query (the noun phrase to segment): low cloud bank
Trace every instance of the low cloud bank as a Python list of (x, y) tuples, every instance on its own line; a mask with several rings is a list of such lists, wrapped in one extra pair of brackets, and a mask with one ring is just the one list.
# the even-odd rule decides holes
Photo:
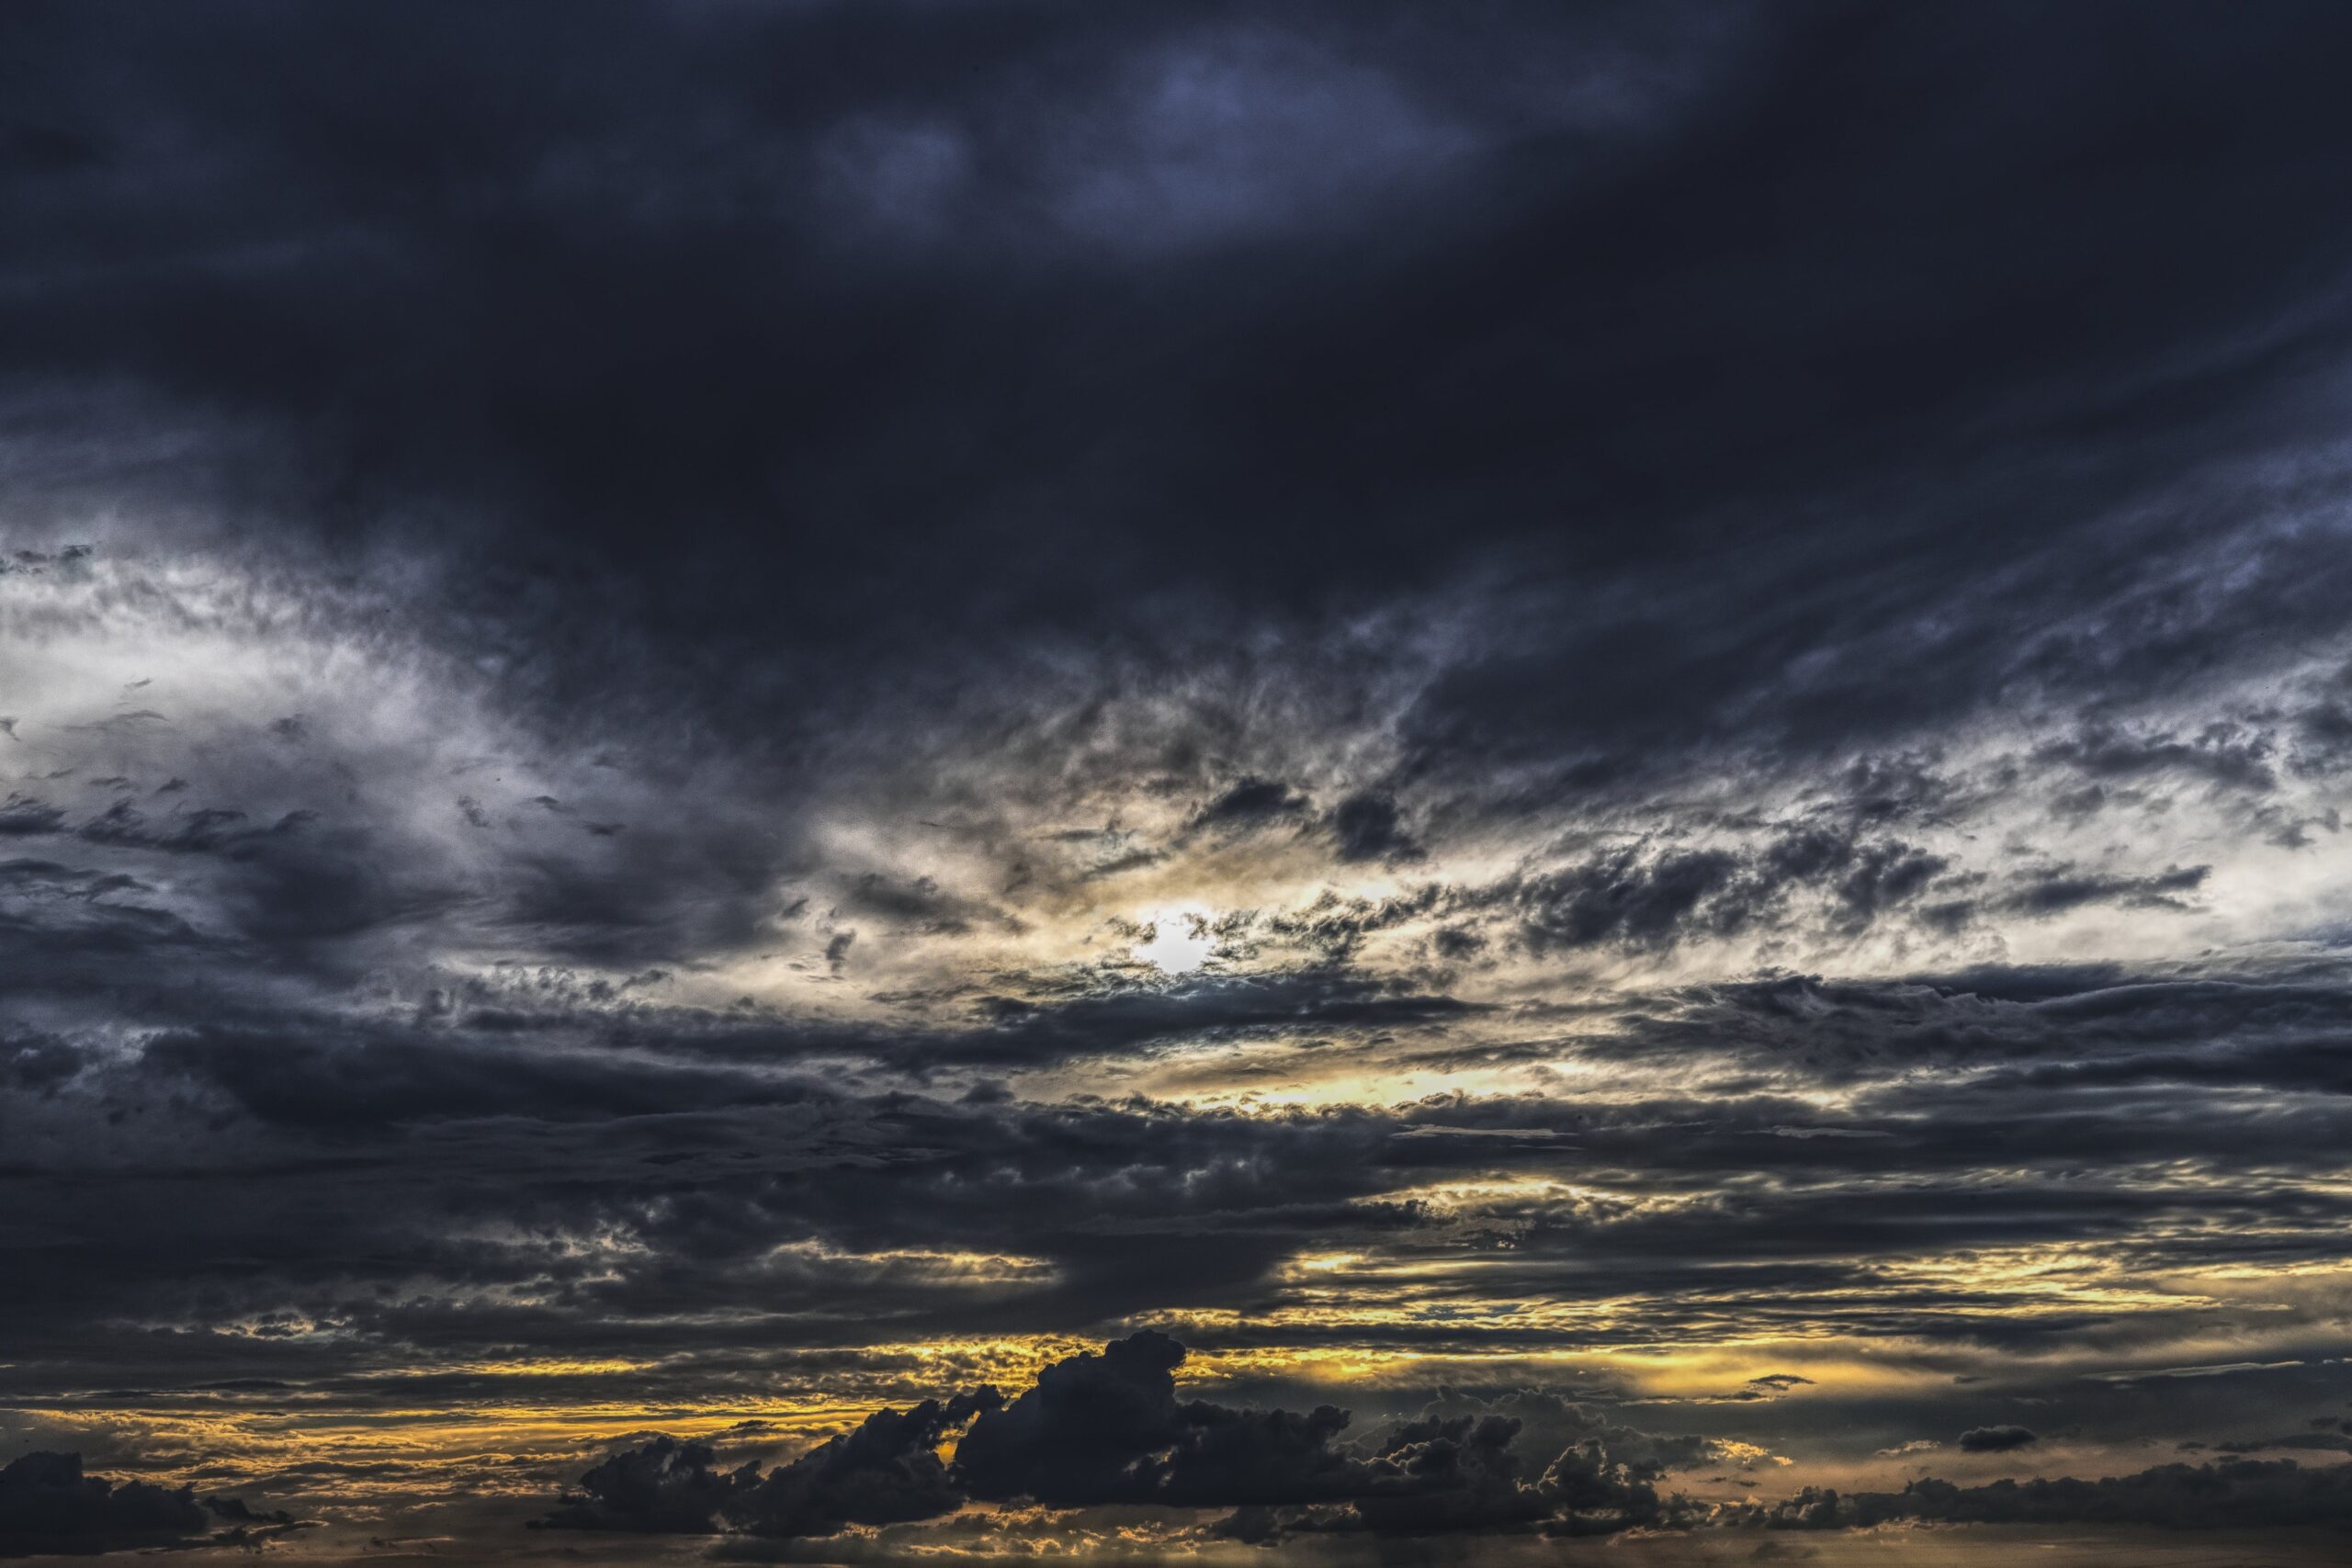
[(238, 1498), (214, 1496), (199, 1500), (191, 1485), (172, 1489), (136, 1480), (116, 1482), (85, 1473), (80, 1454), (40, 1451), (20, 1456), (0, 1470), (0, 1557), (64, 1554), (81, 1555), (119, 1551), (215, 1544), (247, 1546), (302, 1527), (287, 1513), (256, 1511)]
[[(1526, 1526), (1605, 1530), (1664, 1518), (1653, 1462), (1615, 1457), (1604, 1438), (1588, 1438), (1544, 1462), (1514, 1451), (1523, 1422), (1502, 1414), (1425, 1415), (1354, 1446), (1344, 1441), (1351, 1414), (1327, 1404), (1304, 1413), (1179, 1400), (1174, 1377), (1187, 1352), (1170, 1336), (1148, 1330), (1053, 1364), (1010, 1401), (991, 1387), (873, 1415), (860, 1427), (762, 1476), (755, 1463), (724, 1471), (710, 1446), (661, 1437), (594, 1467), (540, 1528), (804, 1536), (942, 1517), (972, 1501), (1069, 1507), (1140, 1504), (1236, 1511), (1217, 1529), (1238, 1540), (1271, 1540), (1302, 1530), (1363, 1529), (1395, 1534)], [(961, 1429), (951, 1463), (938, 1450)]]
[(1777, 1529), (1836, 1529), (1905, 1521), (1942, 1523), (2129, 1524), (2188, 1529), (2352, 1526), (2352, 1465), (2305, 1468), (2290, 1460), (2262, 1461), (2233, 1459), (2204, 1465), (2168, 1464), (2120, 1477), (2010, 1480), (1969, 1487), (1933, 1478), (1914, 1481), (1900, 1493), (1840, 1495), (1834, 1490), (1809, 1488), (1781, 1503), (1742, 1510), (1741, 1520)]
[[(989, 1386), (873, 1415), (856, 1428), (763, 1474), (755, 1461), (726, 1471), (711, 1445), (662, 1437), (598, 1463), (537, 1528), (797, 1538), (942, 1517), (975, 1502), (1069, 1508), (1140, 1504), (1228, 1512), (1207, 1527), (1215, 1536), (1264, 1545), (1299, 1535), (1363, 1532), (1398, 1536), (1501, 1530), (1601, 1535), (1635, 1528), (1845, 1529), (1894, 1523), (2129, 1523), (2186, 1528), (2352, 1523), (2352, 1464), (2308, 1470), (2288, 1460), (2167, 1465), (2122, 1478), (2004, 1480), (1977, 1487), (1920, 1478), (1898, 1493), (1848, 1493), (1808, 1487), (1781, 1501), (1724, 1506), (1658, 1491), (1668, 1472), (1722, 1461), (1721, 1445), (1703, 1437), (1656, 1435), (1609, 1424), (1550, 1397), (1517, 1393), (1486, 1404), (1451, 1393), (1419, 1416), (1351, 1440), (1351, 1413), (1328, 1404), (1305, 1413), (1180, 1400), (1174, 1379), (1187, 1350), (1169, 1335), (1148, 1330), (1051, 1364), (1012, 1399)], [(2039, 1441), (2024, 1427), (1983, 1427), (1962, 1435), (1962, 1449), (2013, 1452)], [(1572, 1435), (1550, 1458), (1521, 1450), (1532, 1411), (1537, 1430)]]

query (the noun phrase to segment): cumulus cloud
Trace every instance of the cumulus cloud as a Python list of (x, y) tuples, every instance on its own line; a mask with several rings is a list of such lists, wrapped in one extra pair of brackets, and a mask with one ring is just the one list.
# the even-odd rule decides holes
[(763, 1475), (755, 1461), (724, 1471), (711, 1444), (659, 1435), (639, 1447), (616, 1452), (582, 1474), (578, 1487), (534, 1528), (679, 1534), (712, 1533), (726, 1526), (757, 1536), (782, 1538), (831, 1535), (853, 1525), (879, 1526), (928, 1518), (954, 1511), (965, 1499), (937, 1451), (943, 1440), (974, 1416), (1001, 1403), (993, 1388), (922, 1403), (906, 1410), (877, 1410), (853, 1431), (827, 1440)]
[(1031, 1499), (1049, 1506), (1158, 1501), (1200, 1506), (1317, 1501), (1345, 1495), (1354, 1467), (1330, 1445), (1348, 1423), (1347, 1413), (1326, 1405), (1304, 1416), (1283, 1411), (1242, 1411), (1176, 1398), (1174, 1373), (1186, 1356), (1182, 1346), (1162, 1333), (1146, 1330), (1095, 1352), (1084, 1352), (1043, 1370), (1035, 1385), (998, 1409), (983, 1412), (956, 1450), (956, 1469), (975, 1495), (994, 1500)]
[[(1305, 1413), (1179, 1400), (1174, 1379), (1186, 1349), (1161, 1332), (1147, 1330), (1051, 1364), (1010, 1401), (991, 1387), (870, 1416), (858, 1427), (761, 1475), (755, 1462), (723, 1472), (710, 1445), (662, 1437), (603, 1461), (539, 1527), (703, 1534), (726, 1527), (757, 1536), (797, 1537), (939, 1517), (971, 1499), (1061, 1509), (1140, 1505), (1234, 1511), (1216, 1531), (1261, 1544), (1296, 1533), (1353, 1530), (1414, 1535), (1546, 1524), (1574, 1531), (1604, 1531), (1658, 1519), (1662, 1506), (1646, 1478), (1661, 1472), (1655, 1438), (1628, 1427), (1608, 1427), (1555, 1401), (1549, 1409), (1590, 1434), (1539, 1464), (1516, 1450), (1523, 1421), (1498, 1412), (1429, 1415), (1391, 1424), (1366, 1449), (1344, 1444), (1351, 1413), (1327, 1404)], [(1695, 1463), (1710, 1448), (1696, 1438), (1662, 1440), (1689, 1448), (1676, 1461)], [(967, 1421), (947, 1463), (939, 1450)]]
[[(256, 1544), (296, 1525), (289, 1514), (258, 1511), (233, 1496), (198, 1499), (192, 1485), (168, 1488), (141, 1480), (114, 1481), (85, 1473), (81, 1454), (39, 1451), (20, 1455), (0, 1469), (0, 1556), (86, 1554), (220, 1542), (236, 1545)], [(216, 1520), (226, 1523), (228, 1529), (209, 1534)]]
[(959, 1507), (965, 1495), (951, 1480), (937, 1450), (945, 1438), (977, 1415), (997, 1409), (1001, 1400), (991, 1387), (971, 1394), (957, 1394), (944, 1403), (929, 1399), (905, 1411), (878, 1411), (849, 1434), (828, 1440), (788, 1464), (778, 1467), (722, 1506), (725, 1517), (755, 1536), (789, 1537), (834, 1534), (848, 1525), (885, 1525), (937, 1517)]
[(650, 1533), (698, 1533), (712, 1530), (720, 1506), (749, 1487), (756, 1477), (756, 1465), (724, 1472), (716, 1470), (717, 1453), (711, 1445), (659, 1435), (642, 1447), (613, 1454), (582, 1475), (577, 1492), (566, 1495), (555, 1510), (537, 1524), (547, 1529), (625, 1530)]

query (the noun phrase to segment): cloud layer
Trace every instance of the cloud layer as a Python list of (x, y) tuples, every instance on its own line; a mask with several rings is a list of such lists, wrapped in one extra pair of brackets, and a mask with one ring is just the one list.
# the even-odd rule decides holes
[(17, 1453), (85, 1454), (113, 1489), (44, 1461), (8, 1485), (56, 1541), (194, 1540), (220, 1488), (380, 1540), (602, 1543), (596, 1529), (967, 1549), (1136, 1540), (1311, 1555), (1366, 1534), (1908, 1521), (2327, 1523), (2345, 1448), (2352, 678), (2345, 429), (2352, 126), (2332, 11), (1721, 5), (1152, 6), (526, 3), (436, 15), (247, 3), (180, 10), (27, 0), (0, 73), (0, 1425)]

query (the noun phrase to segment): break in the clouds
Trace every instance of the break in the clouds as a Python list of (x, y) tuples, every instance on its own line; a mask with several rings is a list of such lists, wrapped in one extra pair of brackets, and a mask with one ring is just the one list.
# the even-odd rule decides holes
[(1391, 1551), (1666, 1562), (1917, 1550), (2178, 1552), (2177, 1529), (2329, 1561), (2350, 1517), (2351, 799), (2352, 28), (2330, 7), (525, 3), (437, 8), (32, 2), (0, 21), (0, 1556), (124, 1550), (876, 1562), (1029, 1553), (1342, 1563)]

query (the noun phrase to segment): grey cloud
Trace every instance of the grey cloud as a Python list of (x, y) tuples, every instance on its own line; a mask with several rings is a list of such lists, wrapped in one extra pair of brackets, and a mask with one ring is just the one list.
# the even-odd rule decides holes
[(2039, 1436), (2029, 1428), (2015, 1425), (2002, 1425), (1972, 1428), (1961, 1434), (1957, 1440), (1959, 1449), (1967, 1452), (2008, 1452), (2030, 1446), (2040, 1441)]
[[(1232, 1510), (1227, 1537), (1683, 1524), (1670, 1477), (1750, 1438), (1812, 1464), (2014, 1415), (2116, 1458), (2134, 1442), (2267, 1443), (2288, 1421), (2223, 1374), (2165, 1404), (2108, 1373), (2211, 1360), (2186, 1343), (2246, 1343), (2333, 1399), (2352, 1101), (2336, 846), (2352, 735), (2341, 366), (2352, 338), (2352, 24), (2327, 7), (1923, 7), (1335, 4), (666, 6), (527, 0), (494, 7), (107, 6), (19, 0), (1, 55), (3, 641), (0, 897), (0, 1393), (44, 1420), (497, 1406), (496, 1364), (537, 1357), (550, 1405), (823, 1397), (885, 1413), (797, 1461), (749, 1476), (692, 1443), (609, 1456), (573, 1522), (804, 1534), (917, 1520), (975, 1491)], [(1784, 1518), (2328, 1519), (2327, 1472), (2210, 1466), (2108, 1481), (1792, 1501)], [(1179, 1322), (1202, 1349), (1492, 1359), (1487, 1390), (1189, 1399), (1141, 1322)], [(1527, 1357), (1771, 1343), (1669, 1416), (1525, 1389)], [(1045, 1335), (1111, 1342), (973, 1421), (968, 1485), (935, 1461), (981, 1350)], [(2161, 1280), (2225, 1270), (2229, 1291), (2076, 1292), (1972, 1260), (2013, 1252)], [(1218, 956), (1189, 977), (1148, 973), (1123, 944), (1176, 908), (1208, 908)], [(1794, 1346), (1867, 1348), (1929, 1393), (1858, 1395)], [(325, 1453), (322, 1486), (375, 1463)]]
[[(871, 1416), (858, 1427), (760, 1477), (755, 1464), (722, 1473), (712, 1448), (662, 1438), (603, 1461), (542, 1525), (556, 1528), (707, 1533), (723, 1522), (753, 1534), (788, 1537), (934, 1517), (971, 1498), (1064, 1507), (1137, 1504), (1238, 1509), (1220, 1532), (1261, 1542), (1302, 1530), (1364, 1529), (1411, 1536), (1555, 1521), (1563, 1529), (1606, 1530), (1657, 1519), (1657, 1495), (1595, 1436), (1566, 1450), (1541, 1472), (1522, 1473), (1519, 1418), (1497, 1414), (1425, 1416), (1396, 1424), (1364, 1454), (1339, 1446), (1350, 1415), (1328, 1404), (1305, 1415), (1178, 1400), (1173, 1374), (1186, 1358), (1183, 1346), (1150, 1329), (1050, 1365), (1009, 1403), (992, 1389)], [(933, 1452), (943, 1437), (969, 1419), (951, 1466)]]
[(2124, 875), (2081, 871), (2069, 864), (2050, 867), (2029, 874), (2018, 886), (1997, 899), (1998, 908), (2035, 917), (2053, 916), (2092, 904), (2111, 904), (2141, 908), (2184, 909), (2189, 907), (2185, 897), (2203, 886), (2211, 874), (2210, 866), (2172, 867), (2165, 872), (2142, 875)]
[[(136, 1479), (117, 1482), (84, 1472), (81, 1454), (39, 1451), (20, 1455), (0, 1469), (0, 1557), (87, 1554), (209, 1544), (255, 1545), (271, 1531), (282, 1531), (296, 1524), (288, 1514), (258, 1512), (237, 1498), (208, 1497), (200, 1505), (192, 1484), (171, 1489)], [(205, 1534), (215, 1519), (228, 1522), (232, 1529), (212, 1537)]]
[(1001, 1500), (1032, 1498), (1051, 1507), (1145, 1500), (1194, 1506), (1306, 1502), (1340, 1498), (1350, 1492), (1354, 1465), (1330, 1445), (1347, 1423), (1345, 1413), (1326, 1406), (1309, 1414), (1235, 1411), (1175, 1397), (1173, 1372), (1184, 1360), (1183, 1346), (1149, 1330), (1046, 1368), (1035, 1385), (998, 1409), (983, 1411), (957, 1450), (956, 1469), (975, 1496)]
[(1749, 906), (1731, 888), (1739, 862), (1720, 851), (1672, 852), (1645, 863), (1628, 852), (1534, 878), (1516, 889), (1524, 938), (1538, 953), (1553, 947), (1580, 948), (1612, 940), (1638, 946), (1668, 945), (1693, 931), (1725, 932), (1738, 929), (1749, 916)]
[(1331, 829), (1340, 859), (1347, 863), (1372, 860), (1404, 861), (1419, 858), (1422, 851), (1405, 829), (1399, 808), (1392, 796), (1374, 793), (1358, 793), (1342, 799), (1331, 812)]
[(1203, 805), (1193, 814), (1188, 825), (1192, 831), (1246, 833), (1280, 820), (1298, 818), (1309, 809), (1309, 798), (1279, 780), (1248, 776), (1236, 781)]
[[(1457, 891), (1439, 901), (1459, 908), (1500, 908), (1514, 915), (1520, 938), (1536, 953), (1611, 945), (1635, 950), (1664, 950), (1687, 942), (1738, 937), (1787, 912), (1792, 899), (1808, 893), (1821, 902), (1832, 929), (1851, 936), (1915, 902), (1952, 865), (1950, 860), (1899, 840), (1863, 838), (1844, 825), (1815, 825), (1788, 829), (1751, 848), (1622, 849), (1555, 869), (1523, 874), (1485, 889)], [(2082, 890), (2082, 899), (2143, 897), (2147, 889), (2120, 882), (2113, 887)]]
[(923, 1402), (907, 1410), (877, 1410), (851, 1432), (827, 1440), (763, 1475), (755, 1461), (722, 1472), (713, 1446), (657, 1436), (642, 1446), (613, 1454), (582, 1475), (578, 1489), (532, 1526), (540, 1529), (671, 1534), (716, 1533), (725, 1526), (755, 1536), (784, 1539), (831, 1535), (854, 1525), (878, 1526), (934, 1517), (960, 1507), (965, 1496), (934, 1450), (952, 1431), (1001, 1403), (993, 1388), (972, 1394)]
[(2352, 1516), (2352, 1465), (2306, 1470), (2289, 1461), (2234, 1460), (2208, 1465), (2172, 1464), (2116, 1477), (2007, 1480), (1973, 1487), (1930, 1478), (1914, 1482), (1899, 1494), (1858, 1494), (1842, 1497), (1834, 1491), (1811, 1489), (1758, 1513), (1757, 1521), (1775, 1528), (1833, 1529), (1908, 1519), (1952, 1523), (2084, 1523), (2150, 1525), (2195, 1529), (2248, 1526), (2271, 1530), (2311, 1526), (2340, 1526)]
[(786, 1465), (778, 1467), (724, 1507), (726, 1516), (754, 1535), (782, 1537), (833, 1534), (850, 1524), (884, 1525), (938, 1517), (960, 1506), (964, 1496), (935, 1451), (944, 1438), (978, 1415), (984, 1417), (1001, 1404), (994, 1388), (983, 1388), (976, 1393), (924, 1402), (906, 1411), (877, 1411), (851, 1433), (829, 1440)]
[(0, 836), (42, 836), (59, 831), (65, 818), (62, 810), (38, 799), (12, 794), (5, 804), (0, 806)]
[(2187, 740), (2171, 735), (2132, 735), (2098, 728), (2041, 749), (2042, 758), (2062, 761), (2095, 778), (2127, 778), (2174, 770), (2207, 779), (2213, 784), (2259, 794), (2275, 789), (2278, 780), (2270, 761), (2275, 749), (2265, 735), (2245, 733), (2227, 724), (2216, 723)]
[(757, 1464), (724, 1473), (716, 1470), (716, 1450), (707, 1443), (679, 1441), (664, 1434), (639, 1448), (612, 1455), (582, 1475), (579, 1492), (567, 1495), (554, 1511), (535, 1525), (546, 1529), (616, 1530), (653, 1533), (698, 1533), (715, 1530), (718, 1509), (748, 1489), (756, 1475)]

